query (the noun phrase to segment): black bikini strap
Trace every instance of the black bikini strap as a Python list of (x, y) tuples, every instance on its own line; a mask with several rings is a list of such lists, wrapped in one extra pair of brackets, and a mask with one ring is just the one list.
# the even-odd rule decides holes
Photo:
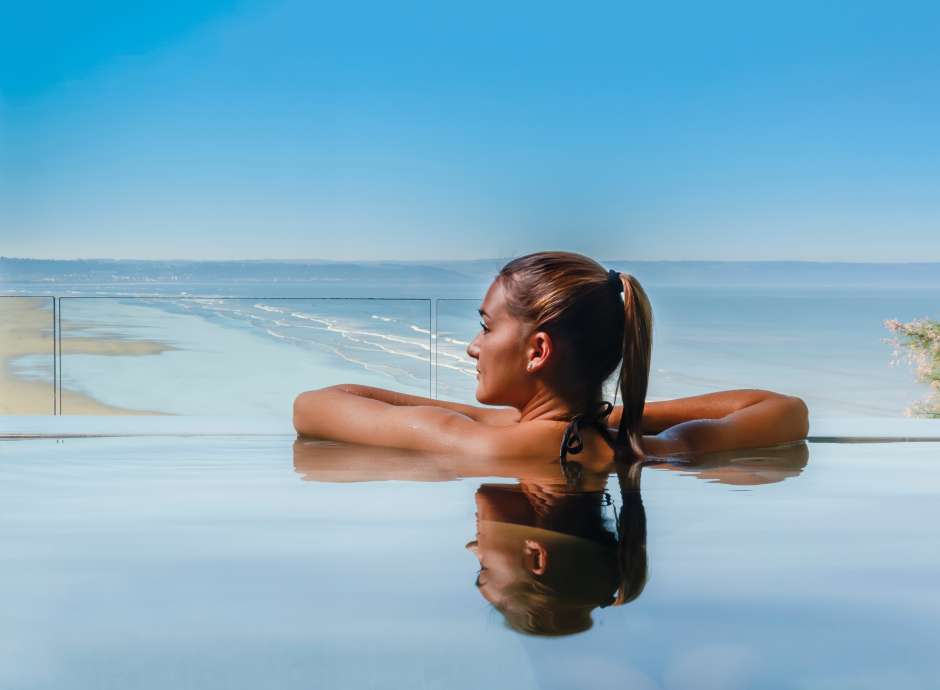
[(568, 454), (575, 455), (583, 451), (584, 443), (581, 433), (583, 427), (588, 426), (597, 428), (603, 438), (610, 444), (613, 444), (604, 421), (611, 413), (613, 409), (612, 403), (603, 400), (593, 415), (580, 414), (573, 416), (565, 429), (559, 452), (559, 461), (569, 489), (573, 490), (577, 488), (582, 476), (582, 467), (580, 463), (566, 459)]

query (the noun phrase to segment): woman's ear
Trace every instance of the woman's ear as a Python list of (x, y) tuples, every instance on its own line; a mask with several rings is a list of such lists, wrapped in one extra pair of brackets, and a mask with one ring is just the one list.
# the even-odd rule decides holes
[(526, 366), (526, 370), (531, 373), (538, 371), (544, 367), (550, 359), (554, 351), (554, 345), (551, 337), (546, 331), (537, 331), (529, 337), (529, 341), (526, 352), (527, 361)]
[(525, 567), (534, 575), (542, 575), (546, 572), (548, 565), (548, 556), (547, 551), (542, 544), (530, 539), (524, 541), (523, 552), (523, 558)]

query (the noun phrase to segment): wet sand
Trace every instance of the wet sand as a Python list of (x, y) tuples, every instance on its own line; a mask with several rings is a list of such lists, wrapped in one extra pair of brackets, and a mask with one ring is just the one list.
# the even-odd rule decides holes
[[(51, 366), (53, 351), (53, 325), (49, 298), (3, 298), (0, 302), (0, 316), (3, 320), (3, 326), (0, 330), (0, 415), (53, 415), (53, 388), (49, 382), (19, 378), (11, 371), (11, 362), (14, 358), (26, 355), (48, 355)], [(115, 338), (70, 337), (61, 339), (63, 354), (85, 354), (130, 356), (158, 354), (174, 348), (168, 345), (153, 341), (126, 340)], [(110, 406), (82, 393), (62, 388), (62, 409), (69, 415), (145, 415), (162, 413), (140, 410), (134, 410)]]

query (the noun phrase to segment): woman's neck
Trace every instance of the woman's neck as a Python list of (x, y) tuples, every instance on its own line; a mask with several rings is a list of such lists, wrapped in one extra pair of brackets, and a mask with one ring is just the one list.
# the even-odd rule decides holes
[(567, 421), (577, 414), (584, 413), (589, 405), (587, 400), (574, 401), (567, 397), (562, 396), (545, 386), (539, 385), (536, 392), (520, 410), (520, 421), (548, 420)]

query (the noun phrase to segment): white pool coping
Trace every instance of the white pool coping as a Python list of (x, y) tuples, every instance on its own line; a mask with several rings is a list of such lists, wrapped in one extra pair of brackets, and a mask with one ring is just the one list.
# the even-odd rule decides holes
[[(185, 416), (0, 416), (0, 439), (153, 436), (228, 436), (233, 437), (296, 436), (291, 420), (285, 417)], [(820, 443), (861, 443), (928, 442), (940, 441), (940, 420), (897, 418), (825, 418), (812, 421), (808, 441)]]

